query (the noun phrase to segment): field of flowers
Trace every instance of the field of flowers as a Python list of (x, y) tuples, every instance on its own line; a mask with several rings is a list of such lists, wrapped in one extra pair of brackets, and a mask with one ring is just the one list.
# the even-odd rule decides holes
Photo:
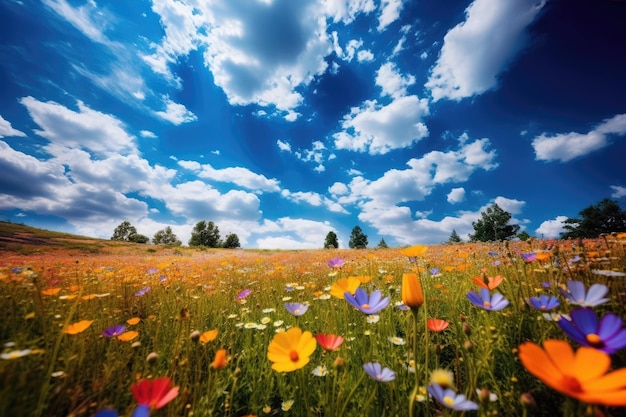
[(27, 254), (0, 250), (0, 308), (5, 317), (0, 322), (0, 416), (280, 416), (425, 416), (446, 415), (509, 416), (626, 416), (626, 329), (624, 325), (626, 294), (626, 234), (585, 241), (542, 241), (424, 246), (378, 250), (262, 251), (248, 250), (162, 250), (130, 245), (117, 251), (112, 247), (100, 253), (58, 251)]

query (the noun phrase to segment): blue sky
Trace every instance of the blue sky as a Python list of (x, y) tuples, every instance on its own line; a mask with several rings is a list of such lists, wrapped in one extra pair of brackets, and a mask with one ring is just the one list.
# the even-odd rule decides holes
[(0, 219), (108, 239), (117, 225), (127, 219), (147, 237), (169, 225), (185, 244), (198, 220), (215, 221), (222, 235), (237, 233), (244, 248), (320, 248), (328, 231), (336, 231), (341, 247), (347, 247), (351, 228), (360, 225), (374, 247), (383, 237), (389, 245), (446, 242), (453, 229), (465, 240), (482, 211), (496, 201), (531, 236), (558, 237), (564, 219), (608, 196), (624, 207), (626, 198), (626, 71), (626, 2), (603, 0), (477, 0), (473, 1), (329, 0), (170, 0), (134, 1), (4, 0), (0, 4)]

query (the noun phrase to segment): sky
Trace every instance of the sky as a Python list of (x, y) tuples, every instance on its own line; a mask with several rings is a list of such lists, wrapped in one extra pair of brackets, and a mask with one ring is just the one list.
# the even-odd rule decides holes
[(368, 237), (370, 247), (384, 239), (389, 246), (444, 243), (454, 230), (466, 241), (482, 211), (497, 202), (528, 234), (542, 238), (560, 237), (563, 220), (608, 197), (626, 208), (626, 53), (626, 2), (606, 0), (150, 0), (119, 1), (71, 0), (1, 0), (0, 5), (0, 220), (106, 239), (126, 219), (148, 238), (168, 225), (186, 245), (197, 221), (214, 221), (222, 237), (235, 232), (244, 248), (292, 249), (321, 248), (328, 231), (337, 233), (340, 247), (347, 248), (352, 228), (358, 225)]

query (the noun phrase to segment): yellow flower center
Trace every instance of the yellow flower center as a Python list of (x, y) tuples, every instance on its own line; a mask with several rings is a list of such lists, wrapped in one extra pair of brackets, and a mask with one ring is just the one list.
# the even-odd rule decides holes
[(443, 400), (447, 405), (452, 406), (454, 405), (454, 399), (448, 396), (445, 396), (443, 399)]
[(289, 352), (289, 357), (291, 361), (296, 362), (299, 360), (299, 355), (297, 351), (293, 350)]
[(491, 307), (491, 303), (488, 301), (484, 301), (483, 304), (484, 307), (487, 308)]
[(369, 304), (363, 304), (362, 303), (361, 308), (365, 309), (369, 309), (371, 308)]
[(595, 334), (591, 333), (586, 336), (586, 341), (591, 345), (594, 347), (600, 347), (604, 345), (604, 344), (599, 336)]
[(299, 309), (295, 309), (294, 312), (296, 315), (300, 314), (300, 310)]

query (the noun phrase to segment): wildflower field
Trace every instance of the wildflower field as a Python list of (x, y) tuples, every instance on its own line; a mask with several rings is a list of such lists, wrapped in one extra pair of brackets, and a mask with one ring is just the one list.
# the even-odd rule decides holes
[(624, 325), (626, 294), (626, 236), (616, 235), (585, 241), (542, 241), (422, 246), (390, 249), (281, 251), (158, 248), (130, 244), (104, 245), (91, 252), (88, 246), (24, 252), (5, 249), (0, 252), (0, 307), (4, 317), (0, 324), (0, 416), (329, 416), (425, 416), (446, 415), (509, 416), (626, 416), (626, 331)]

